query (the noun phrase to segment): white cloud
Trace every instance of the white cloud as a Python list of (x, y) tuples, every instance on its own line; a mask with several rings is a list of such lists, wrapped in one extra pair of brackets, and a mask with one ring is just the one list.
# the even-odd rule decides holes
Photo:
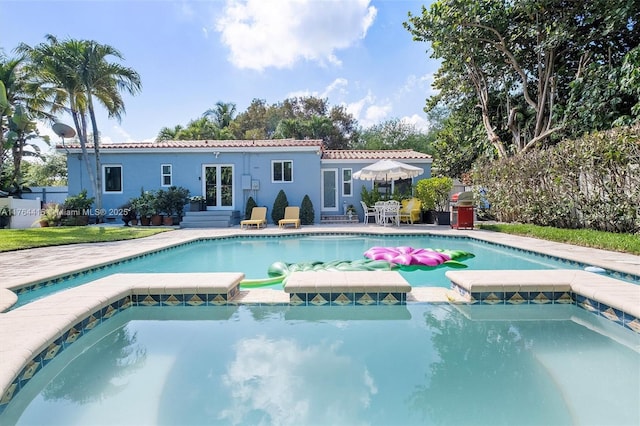
[(434, 80), (434, 76), (432, 73), (428, 73), (421, 76), (417, 76), (413, 74), (409, 75), (406, 80), (405, 83), (399, 91), (398, 96), (413, 92), (417, 90), (424, 92), (425, 98), (432, 95), (436, 93), (432, 87), (432, 84)]
[(366, 122), (372, 122), (376, 123), (382, 121), (387, 118), (392, 109), (391, 104), (385, 104), (383, 105), (373, 105), (369, 106), (366, 110), (365, 116), (363, 120)]
[(306, 90), (301, 90), (290, 92), (285, 96), (288, 98), (305, 97), (309, 97), (311, 96), (323, 99), (324, 98), (330, 98), (334, 93), (338, 96), (344, 96), (348, 93), (347, 88), (348, 84), (348, 80), (344, 78), (337, 78), (327, 86), (322, 92)]
[(366, 128), (378, 123), (389, 117), (389, 115), (393, 108), (390, 102), (386, 101), (382, 102), (377, 101), (376, 97), (369, 91), (366, 96), (354, 102), (345, 105), (347, 112), (353, 115), (360, 125)]
[(326, 1), (304, 0), (228, 0), (223, 15), (216, 23), (216, 30), (220, 32), (222, 43), (230, 49), (229, 58), (232, 64), (239, 68), (262, 70), (269, 67), (282, 68), (290, 68), (297, 62), (301, 60), (315, 61), (323, 65), (327, 63), (339, 65), (340, 61), (335, 52), (353, 45), (365, 36), (376, 17), (377, 9), (369, 4), (371, 0), (344, 0)]
[(413, 115), (400, 118), (402, 121), (407, 122), (415, 126), (418, 131), (426, 132), (429, 130), (430, 126), (429, 122), (425, 116), (421, 116), (417, 114), (413, 114)]
[[(270, 339), (263, 336), (239, 341), (235, 348), (235, 357), (228, 365), (227, 371), (222, 377), (222, 381), (232, 397), (230, 405), (219, 414), (219, 419), (232, 424), (255, 423), (256, 413), (261, 413), (261, 424), (296, 425), (301, 424), (359, 424), (359, 420), (370, 405), (372, 397), (379, 392), (375, 379), (360, 362), (344, 354), (339, 342), (322, 342), (306, 345), (290, 339)], [(331, 379), (327, 376), (326, 372), (331, 372)]]
[(336, 93), (341, 96), (347, 95), (348, 80), (344, 78), (336, 78), (325, 90), (320, 96), (324, 98), (328, 98), (332, 93)]

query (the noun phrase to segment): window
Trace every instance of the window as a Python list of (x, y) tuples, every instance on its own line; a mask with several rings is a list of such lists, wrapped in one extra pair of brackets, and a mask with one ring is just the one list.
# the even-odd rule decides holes
[(343, 196), (352, 196), (352, 169), (342, 169), (343, 191)]
[(103, 165), (103, 193), (122, 193), (122, 165)]
[(292, 182), (292, 161), (288, 160), (276, 161), (272, 161), (272, 182)]
[(172, 165), (170, 164), (165, 164), (161, 165), (161, 186), (172, 186)]

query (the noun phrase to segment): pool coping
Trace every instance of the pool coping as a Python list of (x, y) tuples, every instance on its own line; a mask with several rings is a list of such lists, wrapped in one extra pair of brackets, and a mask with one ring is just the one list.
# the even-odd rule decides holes
[(620, 277), (629, 276), (640, 276), (640, 256), (541, 240), (534, 238), (481, 230), (459, 230), (444, 226), (423, 224), (388, 227), (360, 223), (351, 225), (316, 225), (282, 229), (273, 224), (261, 229), (242, 230), (236, 228), (178, 229), (139, 239), (102, 243), (80, 244), (63, 246), (47, 247), (0, 253), (0, 271), (20, 270), (24, 273), (5, 274), (0, 282), (0, 288), (15, 289), (96, 268), (102, 267), (118, 261), (123, 261), (160, 250), (170, 248), (203, 239), (237, 237), (321, 234), (332, 233), (340, 234), (417, 235), (429, 235), (447, 237), (466, 237), (502, 246), (518, 249), (582, 264), (600, 267), (618, 273)]

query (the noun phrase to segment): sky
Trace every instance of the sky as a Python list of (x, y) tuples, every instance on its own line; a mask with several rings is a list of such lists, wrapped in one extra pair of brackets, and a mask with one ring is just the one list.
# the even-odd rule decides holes
[[(245, 111), (253, 99), (264, 99), (269, 106), (295, 96), (315, 96), (327, 99), (329, 106), (342, 105), (355, 117), (363, 128), (394, 118), (407, 120), (423, 131), (429, 126), (424, 111), (425, 99), (434, 93), (431, 86), (438, 62), (428, 57), (428, 44), (414, 41), (402, 24), (408, 19), (408, 11), (419, 15), (423, 4), (427, 6), (432, 1), (386, 0), (88, 0), (64, 1), (0, 0), (0, 47), (7, 56), (12, 57), (14, 48), (22, 43), (34, 46), (45, 41), (46, 33), (62, 39), (90, 39), (117, 48), (125, 58), (120, 63), (139, 72), (142, 83), (142, 91), (134, 96), (124, 95), (126, 111), (121, 120), (109, 119), (103, 111), (97, 118), (102, 142), (137, 142), (154, 140), (161, 128), (183, 125), (199, 117), (219, 101), (235, 104), (238, 113)], [(39, 127), (41, 133), (58, 139), (47, 124)], [(69, 117), (59, 116), (60, 121), (73, 125)]]

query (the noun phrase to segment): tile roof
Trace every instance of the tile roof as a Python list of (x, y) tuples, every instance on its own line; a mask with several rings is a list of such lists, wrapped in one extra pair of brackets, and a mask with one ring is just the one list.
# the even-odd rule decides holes
[[(313, 147), (322, 146), (322, 140), (306, 140), (284, 139), (274, 139), (270, 140), (194, 140), (188, 141), (178, 140), (174, 141), (142, 142), (108, 143), (104, 143), (100, 145), (101, 150), (118, 149), (160, 149), (165, 148), (169, 149), (190, 148), (234, 148), (257, 147)], [(56, 149), (81, 149), (80, 144), (74, 142), (73, 144), (57, 145)], [(87, 147), (92, 148), (94, 144), (88, 144)]]
[(403, 150), (324, 150), (322, 156), (323, 159), (345, 160), (370, 160), (393, 159), (403, 159), (407, 160), (414, 159), (431, 159), (430, 155), (412, 150), (408, 149)]

